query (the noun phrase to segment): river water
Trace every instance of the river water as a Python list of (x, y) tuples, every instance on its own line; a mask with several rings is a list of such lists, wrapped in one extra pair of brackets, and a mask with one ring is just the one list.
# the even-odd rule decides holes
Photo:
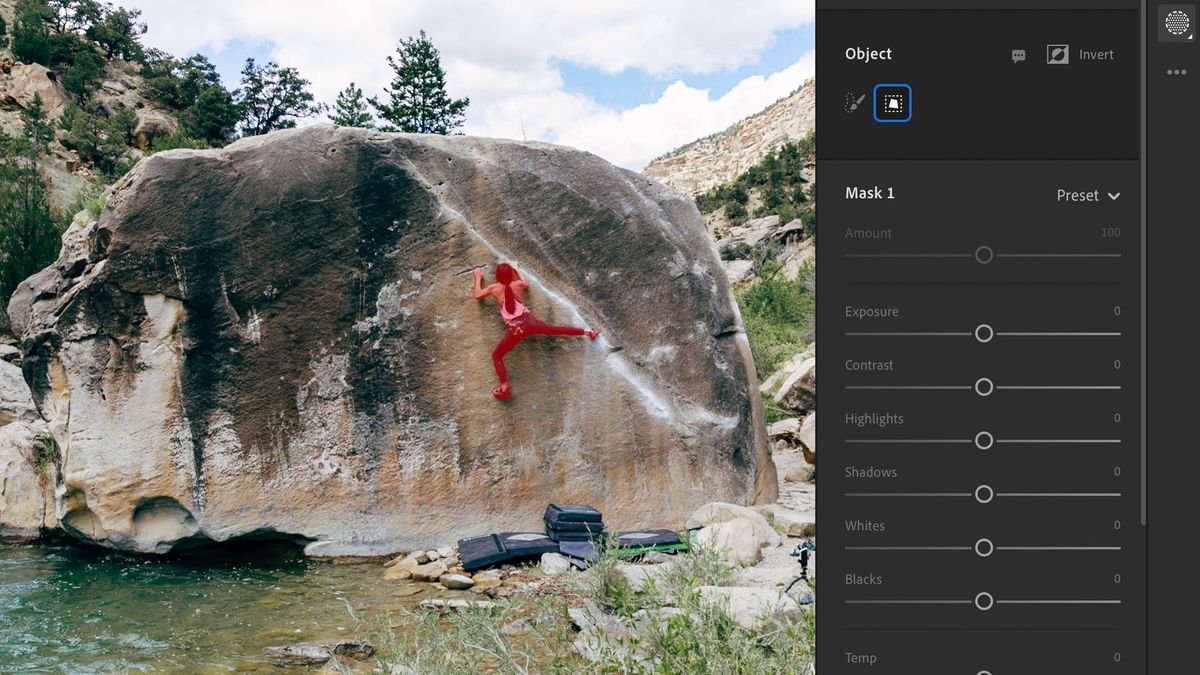
[(401, 597), (418, 590), (403, 582), (383, 582), (381, 563), (346, 564), (308, 560), (294, 547), (279, 545), (210, 549), (160, 558), (137, 557), (66, 543), (30, 546), (0, 546), (0, 673), (283, 672), (266, 662), (263, 651), (266, 647), (304, 642), (328, 643), (355, 638), (355, 625), (347, 606), (368, 614), (396, 608), (420, 600), (424, 593)]

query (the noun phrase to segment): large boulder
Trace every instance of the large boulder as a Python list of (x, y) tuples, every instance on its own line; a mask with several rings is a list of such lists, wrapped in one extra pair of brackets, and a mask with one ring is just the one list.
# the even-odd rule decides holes
[[(777, 491), (750, 354), (732, 297), (693, 202), (666, 188), (584, 152), (549, 145), (476, 138), (390, 134), (320, 125), (241, 140), (221, 150), (172, 150), (147, 158), (117, 184), (99, 220), (68, 233), (60, 261), (22, 283), (8, 309), (25, 353), (24, 375), (64, 459), (57, 508), (65, 530), (77, 537), (125, 550), (156, 552), (212, 540), (281, 536), (305, 543), (311, 555), (375, 554), (411, 550), (490, 531), (538, 529), (546, 501), (593, 503), (624, 528), (673, 525), (713, 498), (741, 504), (773, 502)], [(473, 300), (471, 269), (499, 260), (516, 260), (531, 284), (528, 303), (543, 321), (599, 327), (601, 340), (530, 338), (506, 358), (516, 396), (497, 402), (491, 353), (504, 331), (494, 303)]]
[(47, 118), (51, 120), (57, 119), (71, 102), (70, 95), (64, 90), (55, 73), (43, 65), (35, 63), (17, 63), (12, 66), (7, 77), (0, 77), (0, 103), (10, 102), (27, 109), (32, 103), (35, 96), (40, 96)]

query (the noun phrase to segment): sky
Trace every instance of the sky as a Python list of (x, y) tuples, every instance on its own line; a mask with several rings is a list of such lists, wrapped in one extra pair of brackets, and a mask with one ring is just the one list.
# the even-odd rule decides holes
[(546, 141), (585, 149), (626, 168), (640, 170), (653, 158), (690, 141), (725, 128), (793, 91), (814, 74), (814, 0), (586, 0), (580, 3), (561, 0), (337, 0), (118, 0), (117, 4), (141, 9), (149, 30), (143, 42), (181, 57), (200, 52), (214, 60), (228, 88), (236, 87), (246, 57), (298, 68), (318, 100), (330, 103), (351, 80), (369, 95), (380, 95), (392, 76), (385, 60), (400, 39), (424, 29), (441, 52), (450, 96), (471, 98), (463, 131), (467, 134)]

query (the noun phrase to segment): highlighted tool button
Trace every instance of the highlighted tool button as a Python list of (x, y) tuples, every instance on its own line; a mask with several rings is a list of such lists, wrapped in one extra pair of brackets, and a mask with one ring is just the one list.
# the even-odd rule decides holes
[(913, 97), (911, 85), (906, 84), (878, 84), (874, 87), (873, 95), (874, 120), (879, 123), (908, 123), (912, 118)]

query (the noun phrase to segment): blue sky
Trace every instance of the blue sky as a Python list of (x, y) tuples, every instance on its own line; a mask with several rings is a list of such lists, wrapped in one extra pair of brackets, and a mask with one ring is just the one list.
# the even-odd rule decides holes
[(369, 95), (380, 95), (391, 77), (385, 61), (399, 39), (426, 30), (441, 51), (450, 95), (470, 97), (465, 133), (541, 140), (583, 148), (627, 168), (640, 170), (651, 158), (705, 135), (718, 131), (793, 91), (814, 73), (814, 0), (740, 0), (734, 12), (726, 0), (610, 0), (569, 4), (556, 0), (407, 0), (400, 2), (345, 0), (120, 0), (120, 4), (141, 9), (149, 30), (144, 41), (181, 57), (198, 51), (211, 58), (229, 87), (237, 86), (246, 57), (298, 68), (319, 101), (330, 102), (352, 80)]
[(814, 49), (814, 32), (811, 26), (778, 31), (774, 35), (774, 44), (759, 55), (756, 61), (737, 68), (710, 73), (677, 73), (673, 75), (652, 75), (640, 69), (629, 68), (616, 75), (607, 74), (596, 68), (582, 67), (569, 62), (551, 62), (561, 73), (566, 91), (587, 95), (602, 104), (623, 109), (650, 102), (660, 97), (667, 86), (680, 79), (693, 88), (707, 89), (711, 96), (719, 97), (727, 93), (739, 82), (753, 75), (777, 72), (796, 62), (806, 53)]

